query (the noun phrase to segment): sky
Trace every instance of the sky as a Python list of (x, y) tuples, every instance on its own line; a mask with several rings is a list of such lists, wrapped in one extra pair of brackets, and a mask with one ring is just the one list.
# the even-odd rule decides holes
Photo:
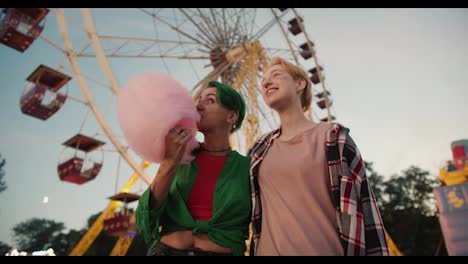
[[(314, 41), (319, 61), (324, 68), (326, 88), (331, 91), (333, 103), (332, 112), (340, 123), (348, 127), (365, 160), (373, 162), (376, 171), (387, 179), (414, 164), (430, 172), (431, 177), (437, 177), (439, 168), (452, 157), (450, 142), (468, 137), (468, 9), (298, 9), (309, 37)], [(60, 65), (63, 72), (71, 76), (72, 80), (64, 90), (69, 96), (80, 100), (84, 98), (64, 54), (46, 41), (64, 46), (58, 29), (55, 11), (51, 10), (47, 17), (42, 39), (38, 39), (23, 54), (1, 44), (0, 49), (0, 78), (3, 87), (0, 99), (0, 122), (1, 126), (0, 153), (6, 160), (4, 170), (7, 189), (0, 194), (0, 241), (13, 246), (12, 227), (33, 217), (44, 218), (64, 223), (68, 229), (80, 229), (85, 227), (88, 217), (104, 209), (110, 201), (106, 198), (115, 193), (132, 174), (132, 170), (116, 153), (86, 106), (70, 98), (58, 112), (46, 121), (41, 120), (22, 114), (19, 107), (19, 100), (27, 83), (26, 79), (40, 63), (54, 68)], [(57, 165), (70, 152), (61, 144), (79, 132), (92, 136), (105, 142), (103, 168), (97, 178), (81, 186), (60, 181), (57, 172)], [(154, 21), (141, 10), (114, 9), (92, 10), (99, 35), (168, 39), (177, 40), (180, 36)], [(121, 87), (131, 77), (142, 72), (157, 71), (170, 74), (190, 88), (210, 70), (208, 60), (193, 61), (153, 58), (108, 58)], [(93, 96), (113, 131), (124, 142), (117, 119), (115, 98), (106, 85), (106, 79), (95, 58), (80, 58), (79, 63)], [(66, 14), (74, 49), (79, 50), (88, 43), (83, 28), (80, 10), (66, 9)], [(264, 47), (284, 49), (288, 45), (277, 24), (259, 39)], [(272, 20), (271, 10), (261, 9), (256, 12), (254, 23), (244, 23), (255, 32)], [(290, 41), (297, 45), (304, 43), (304, 36), (289, 36)], [(141, 181), (133, 187), (132, 192), (140, 192), (148, 186)], [(315, 117), (324, 117), (326, 113), (314, 106)], [(146, 173), (152, 178), (157, 169), (154, 163)], [(301, 61), (304, 68), (312, 68), (311, 61)], [(290, 11), (282, 17), (286, 21), (292, 16)], [(253, 10), (244, 10), (248, 17), (253, 16)], [(165, 10), (157, 15), (166, 19)], [(165, 47), (154, 47), (156, 53)], [(139, 158), (132, 153), (132, 157), (139, 162)], [(49, 198), (47, 203), (43, 203), (45, 197)]]

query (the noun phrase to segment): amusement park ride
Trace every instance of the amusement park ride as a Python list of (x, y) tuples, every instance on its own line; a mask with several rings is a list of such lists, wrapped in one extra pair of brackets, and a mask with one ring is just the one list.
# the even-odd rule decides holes
[(442, 230), (444, 240), (448, 255), (468, 255), (468, 139), (453, 141), (451, 145), (453, 160), (448, 161), (446, 166), (440, 169), (439, 180), (442, 184), (442, 186), (434, 189), (434, 193), (436, 198), (440, 225)]
[[(67, 23), (74, 21), (66, 16), (64, 9), (54, 9), (63, 45), (59, 45), (42, 35), (46, 17), (51, 10), (45, 8), (7, 8), (0, 11), (0, 42), (22, 53), (39, 38), (63, 54), (69, 65), (68, 71), (61, 65), (55, 69), (42, 64), (27, 78), (28, 82), (20, 100), (21, 111), (25, 114), (45, 121), (59, 111), (68, 99), (83, 103), (94, 116), (108, 140), (134, 172), (118, 194), (111, 197), (111, 202), (73, 249), (70, 255), (83, 255), (102, 230), (112, 236), (120, 236), (110, 255), (125, 255), (136, 233), (132, 212), (127, 207), (127, 203), (138, 200), (138, 195), (129, 192), (139, 178), (150, 185), (152, 179), (144, 173), (150, 163), (144, 160), (139, 165), (130, 154), (129, 150), (110, 127), (87, 82), (92, 81), (80, 66), (78, 60), (82, 58), (95, 58), (101, 68), (111, 94), (115, 97), (119, 90), (119, 85), (108, 59), (113, 58), (151, 58), (165, 61), (170, 59), (185, 60), (189, 66), (195, 60), (206, 62), (205, 68), (210, 67), (211, 71), (198, 79), (192, 90), (194, 98), (210, 80), (219, 79), (237, 89), (247, 100), (248, 107), (242, 139), (238, 137), (236, 142), (238, 149), (247, 149), (259, 135), (276, 127), (278, 122), (275, 116), (267, 111), (258, 98), (262, 71), (272, 56), (280, 56), (308, 70), (314, 88), (315, 104), (306, 114), (312, 118), (328, 122), (333, 121), (331, 93), (325, 86), (324, 68), (318, 61), (314, 43), (305, 30), (302, 18), (294, 8), (274, 8), (263, 10), (269, 13), (267, 21), (259, 26), (255, 21), (257, 11), (253, 9), (145, 9), (135, 10), (140, 17), (146, 17), (152, 22), (155, 31), (162, 28), (175, 34), (174, 39), (140, 38), (104, 35), (99, 33), (90, 9), (82, 9), (83, 24), (79, 25), (87, 37), (87, 44), (82, 50), (74, 49)], [(65, 151), (72, 152), (71, 156), (61, 160), (58, 166), (58, 175), (62, 181), (78, 184), (83, 184), (97, 177), (103, 166), (102, 146), (107, 143), (79, 132), (64, 143)], [(72, 80), (72, 75), (86, 102), (76, 99), (61, 90)], [(285, 47), (267, 47), (273, 42), (266, 37), (274, 29), (278, 30), (280, 38), (276, 35), (273, 45), (285, 44)], [(387, 234), (391, 255), (400, 255), (398, 249)], [(94, 153), (100, 153), (102, 158), (96, 161)], [(115, 211), (124, 204), (121, 212)], [(155, 54), (155, 47), (159, 48)]]

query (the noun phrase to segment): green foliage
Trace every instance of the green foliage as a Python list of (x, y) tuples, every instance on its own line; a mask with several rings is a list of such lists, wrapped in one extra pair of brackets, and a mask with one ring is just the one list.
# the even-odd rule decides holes
[(0, 193), (4, 191), (7, 187), (6, 183), (3, 178), (4, 178), (5, 173), (3, 169), (4, 166), (6, 162), (7, 161), (3, 158), (2, 157), (0, 153)]
[(436, 211), (436, 201), (432, 190), (439, 185), (435, 176), (430, 175), (430, 173), (415, 166), (411, 166), (400, 174), (392, 176), (389, 180), (382, 183), (383, 190), (381, 212), (386, 229), (400, 250), (405, 255), (433, 255), (435, 254), (442, 235)]
[(6, 253), (11, 252), (9, 251), (13, 248), (11, 246), (7, 244), (0, 241), (0, 256), (5, 256)]
[(13, 228), (13, 237), (18, 246), (18, 250), (25, 251), (30, 253), (34, 251), (43, 250), (47, 250), (47, 249), (59, 245), (55, 245), (60, 239), (61, 234), (65, 228), (65, 225), (51, 220), (37, 218), (33, 218), (18, 224)]

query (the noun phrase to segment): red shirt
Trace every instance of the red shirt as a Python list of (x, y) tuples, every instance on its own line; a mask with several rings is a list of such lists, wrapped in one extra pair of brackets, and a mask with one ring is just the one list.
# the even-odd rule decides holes
[(227, 155), (216, 156), (203, 151), (196, 157), (195, 161), (198, 167), (198, 172), (197, 177), (191, 191), (188, 201), (188, 208), (194, 220), (208, 221), (212, 217), (213, 195), (215, 187), (218, 177), (222, 170), (227, 159)]

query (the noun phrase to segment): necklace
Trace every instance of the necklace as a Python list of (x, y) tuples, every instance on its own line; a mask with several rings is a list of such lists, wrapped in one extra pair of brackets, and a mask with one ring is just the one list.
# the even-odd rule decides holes
[(221, 150), (209, 150), (204, 147), (203, 144), (200, 144), (200, 147), (203, 151), (211, 153), (216, 153), (225, 152), (231, 150), (231, 147)]

